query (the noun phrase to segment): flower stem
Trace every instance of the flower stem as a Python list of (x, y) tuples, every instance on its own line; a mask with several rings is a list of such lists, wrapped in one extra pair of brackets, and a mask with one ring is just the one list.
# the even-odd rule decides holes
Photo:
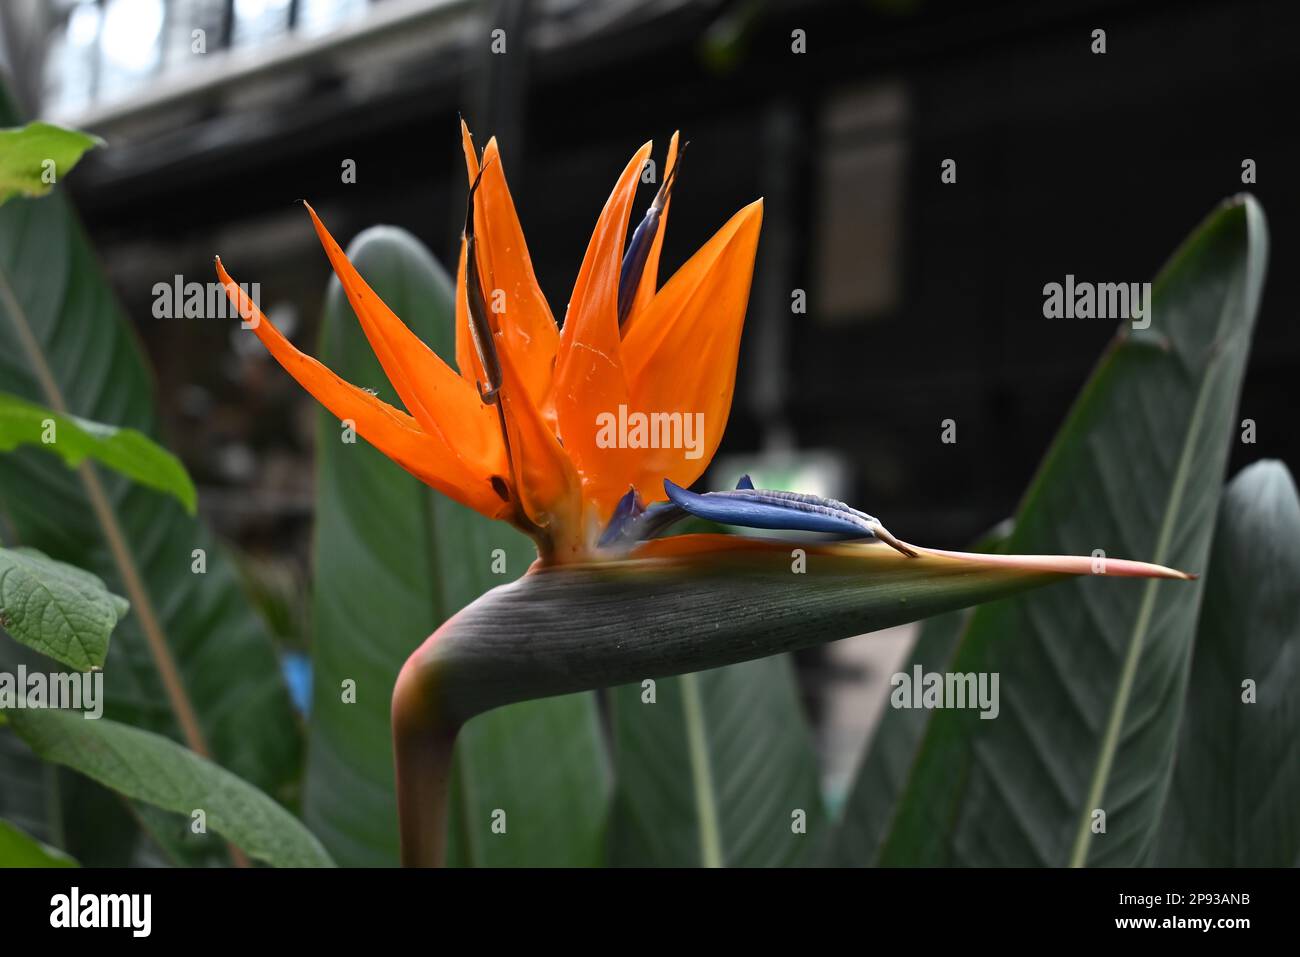
[(449, 788), (454, 745), (460, 726), (459, 722), (446, 719), (438, 703), (436, 677), (423, 652), (436, 638), (436, 634), (409, 658), (398, 677), (392, 698), (392, 722), (401, 861), (403, 867), (442, 867), (445, 862)]

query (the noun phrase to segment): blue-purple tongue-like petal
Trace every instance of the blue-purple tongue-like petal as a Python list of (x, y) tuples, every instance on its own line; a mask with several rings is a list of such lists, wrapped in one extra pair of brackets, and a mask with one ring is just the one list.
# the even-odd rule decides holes
[(639, 283), (646, 264), (652, 243), (659, 226), (660, 209), (651, 205), (642, 221), (635, 229), (621, 265), (618, 295), (618, 316), (620, 327), (625, 323), (630, 313)]
[(837, 534), (860, 538), (879, 538), (905, 554), (914, 555), (914, 551), (889, 533), (876, 518), (835, 500), (797, 492), (755, 489), (746, 475), (735, 490), (696, 494), (665, 479), (665, 490), (671, 502), (692, 515), (725, 524), (764, 529), (794, 530)]
[(726, 524), (763, 529), (799, 530), (874, 538), (875, 519), (838, 501), (795, 492), (759, 490), (741, 485), (736, 490), (696, 494), (665, 479), (665, 490), (670, 500), (692, 515)]
[(740, 477), (735, 490), (696, 494), (666, 479), (663, 485), (670, 500), (645, 507), (634, 489), (630, 489), (617, 505), (599, 544), (603, 548), (627, 547), (654, 537), (688, 515), (724, 524), (772, 530), (790, 530), (828, 533), (856, 538), (878, 538), (908, 556), (917, 554), (912, 548), (894, 538), (875, 518), (836, 500), (797, 492), (756, 489), (748, 474)]
[(669, 171), (641, 222), (635, 228), (621, 264), (617, 302), (618, 320), (621, 328), (629, 317), (654, 239), (659, 229), (662, 212), (668, 202), (685, 149), (684, 144), (677, 154), (677, 160)]

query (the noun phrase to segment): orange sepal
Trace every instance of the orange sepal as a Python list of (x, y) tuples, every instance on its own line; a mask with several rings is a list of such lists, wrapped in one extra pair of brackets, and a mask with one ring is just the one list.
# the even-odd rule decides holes
[[(553, 315), (537, 281), (514, 203), (505, 176), (496, 139), (490, 139), (480, 165), (468, 126), (461, 120), (462, 146), (470, 186), (483, 173), (475, 199), (474, 224), (477, 241), (479, 273), (485, 286), (483, 293), (494, 327), (504, 334), (499, 341), (510, 351), (533, 403), (542, 408), (549, 396), (559, 335)], [(457, 363), (466, 379), (481, 373), (469, 331), (464, 280), (465, 244), (462, 240), (461, 264), (457, 286)]]
[(477, 391), (479, 383), (486, 383), (486, 377), (476, 351), (469, 324), (467, 292), (467, 242), (462, 235), (458, 264), (455, 297), (455, 345), (457, 365), (462, 378)]
[(762, 216), (761, 199), (737, 212), (659, 291), (622, 345), (632, 410), (647, 413), (680, 413), (682, 417), (703, 414), (703, 429), (694, 448), (673, 447), (644, 450), (636, 476), (632, 480), (647, 501), (662, 500), (664, 477), (687, 488), (703, 473), (721, 441), (728, 418), (734, 390), (737, 361)]
[(504, 451), (494, 413), (484, 407), (475, 388), (468, 384), (398, 318), (362, 278), (309, 204), (304, 203), (323, 247), (370, 344), (401, 399), (426, 433), (439, 436), (474, 473), (491, 474), (504, 470)]
[(540, 407), (550, 392), (552, 373), (556, 358), (559, 334), (553, 315), (536, 279), (524, 236), (506, 179), (496, 139), (491, 138), (482, 158), (480, 184), (475, 199), (475, 226), (480, 274), (485, 287), (483, 292), (493, 326), (500, 331), (500, 347), (509, 352), (534, 404)]
[(509, 433), (514, 472), (514, 486), (527, 519), (547, 532), (552, 548), (575, 553), (585, 546), (581, 479), (565, 451), (535, 405), (527, 395), (526, 387), (507, 350), (499, 350), (503, 380), (500, 396)]
[(646, 142), (625, 167), (598, 220), (574, 288), (559, 344), (553, 394), (559, 432), (565, 449), (583, 477), (585, 496), (596, 504), (601, 521), (606, 519), (628, 487), (641, 451), (598, 446), (597, 416), (606, 413), (616, 416), (629, 397), (622, 361), (617, 306), (619, 274), (631, 207), (643, 166), (652, 145)]
[(413, 417), (342, 379), (318, 361), (302, 353), (276, 329), (227, 273), (218, 257), (216, 271), (230, 300), (277, 362), (305, 389), (337, 418), (354, 422), (358, 433), (386, 456), (428, 485), (488, 517), (500, 518), (508, 507), (491, 487), (490, 476), (471, 474), (441, 438), (424, 432)]
[[(460, 245), (456, 286), (455, 319), (455, 342), (457, 366), (462, 377), (475, 389), (485, 379), (481, 364), (477, 357), (469, 324), (466, 282), (466, 261), (467, 241), (462, 233)], [(479, 167), (477, 156), (468, 127), (462, 118), (461, 122), (462, 146), (469, 183), (473, 184), (478, 177)]]

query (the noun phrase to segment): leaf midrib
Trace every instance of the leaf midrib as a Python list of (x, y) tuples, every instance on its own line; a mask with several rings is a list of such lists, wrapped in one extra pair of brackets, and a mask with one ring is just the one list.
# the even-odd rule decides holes
[(701, 866), (711, 868), (723, 867), (723, 856), (718, 821), (717, 798), (708, 751), (707, 732), (697, 673), (688, 673), (680, 677), (683, 713), (692, 778), (692, 786), (697, 816), (699, 848)]
[[(1128, 648), (1103, 738), (1095, 763), (1086, 800), (1080, 809), (1076, 835), (1069, 862), (1070, 867), (1086, 866), (1090, 842), (1092, 810), (1099, 807), (1109, 779), (1136, 677), (1137, 669), (1149, 630), (1160, 580), (1151, 579), (1146, 582), (1139, 611), (1128, 641)], [(1184, 498), (1197, 436), (1208, 405), (1208, 397), (1221, 354), (1212, 351), (1198, 389), (1196, 403), (1184, 434), (1178, 465), (1174, 475), (1161, 524), (1152, 561), (1161, 565), (1167, 561), (1175, 525), (1175, 519)], [(1224, 298), (1215, 328), (1222, 328), (1235, 288)]]

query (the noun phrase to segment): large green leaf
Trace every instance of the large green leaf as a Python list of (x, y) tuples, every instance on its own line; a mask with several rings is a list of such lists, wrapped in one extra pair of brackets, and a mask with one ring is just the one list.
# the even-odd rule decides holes
[[(975, 709), (934, 711), (878, 858), (886, 864), (1135, 864), (1148, 860), (1168, 785), (1184, 698), (1199, 603), (1200, 584), (1103, 581), (1097, 576), (979, 608), (945, 666), (948, 672), (1000, 675), (1000, 715), (983, 721)], [(1217, 209), (1172, 258), (1155, 283), (1151, 328), (1122, 329), (1069, 416), (1023, 501), (1008, 550), (1124, 554), (1204, 572), (1266, 260), (1266, 227), (1255, 201), (1243, 197)]]
[[(180, 504), (85, 462), (74, 471), (41, 450), (22, 449), (5, 456), (0, 472), (0, 534), (7, 544), (23, 544), (91, 572), (131, 602), (131, 614), (118, 626), (105, 667), (108, 717), (183, 739), (277, 798), (290, 798), (300, 761), (300, 734), (266, 630), (248, 605), (230, 562), (202, 524), (186, 514)], [(93, 254), (65, 199), (57, 191), (41, 200), (15, 199), (0, 208), (0, 388), (59, 411), (156, 435), (152, 381), (131, 328), (101, 276)], [(11, 794), (31, 795), (32, 787), (11, 787), (8, 779), (31, 771), (6, 759), (0, 767), (0, 813), (30, 821), (31, 806), (9, 811)], [(0, 637), (0, 668), (12, 665), (21, 649)], [(95, 810), (83, 805), (74, 811), (86, 820)], [(77, 853), (87, 864), (101, 862)]]
[[(0, 788), (0, 805), (7, 819), (22, 830), (55, 847), (67, 848), (60, 790), (58, 784), (60, 769), (42, 763), (20, 739), (5, 727), (4, 714), (0, 713)], [(19, 664), (40, 668), (41, 656), (26, 648), (11, 642), (6, 649), (0, 637), (0, 669), (15, 674)]]
[(776, 656), (708, 671), (615, 688), (610, 694), (615, 747), (616, 786), (609, 852), (610, 863), (673, 866), (775, 866), (801, 863), (823, 838), (824, 813), (809, 730), (801, 710), (789, 657)]
[(546, 700), (524, 702), (482, 715), (467, 724), (458, 740), (451, 783), (452, 799), (447, 864), (453, 866), (594, 866), (602, 863), (606, 819), (609, 805), (610, 777), (592, 694), (581, 694)]
[[(518, 577), (534, 558), (532, 543), (505, 525), (487, 520), (425, 487), (364, 442), (345, 443), (340, 423), (322, 411), (319, 421), (315, 564), (315, 679), (305, 816), (341, 864), (395, 865), (398, 853), (389, 703), (397, 673), (408, 655), (443, 621), (493, 585)], [(472, 721), (461, 733), (453, 782), (452, 864), (584, 864), (598, 862), (608, 794), (608, 773), (591, 694), (529, 703)], [(453, 352), (452, 288), (445, 274), (418, 242), (395, 228), (371, 228), (355, 240), (349, 255), (378, 295), (430, 346), (446, 357)], [(330, 284), (321, 359), (345, 378), (396, 400), (336, 280)], [(344, 702), (343, 686), (355, 681), (356, 703)], [(496, 811), (504, 812), (504, 833), (493, 825)]]
[(62, 852), (39, 841), (24, 832), (8, 821), (0, 819), (0, 868), (56, 868), (77, 867), (77, 862)]
[[(831, 837), (824, 846), (824, 863), (836, 866), (859, 866), (877, 861), (884, 840), (898, 811), (900, 798), (906, 787), (914, 759), (928, 726), (930, 712), (920, 709), (900, 709), (886, 706), (857, 772), (853, 788)], [(941, 671), (949, 660), (972, 613), (968, 608), (927, 619), (922, 625), (914, 645), (899, 671), (910, 676), (919, 665), (924, 673)]]
[(107, 720), (88, 720), (79, 712), (43, 709), (7, 711), (8, 723), (42, 759), (74, 769), (125, 796), (190, 818), (195, 824), (225, 837), (253, 857), (279, 867), (328, 867), (332, 863), (317, 839), (287, 810), (247, 782), (163, 736)]
[(120, 428), (61, 414), (16, 396), (0, 393), (0, 452), (10, 451), (22, 445), (43, 448), (60, 456), (69, 467), (74, 467), (91, 458), (141, 484), (174, 496), (191, 515), (195, 510), (196, 494), (191, 478), (176, 457), (136, 430)]
[[(88, 149), (102, 144), (102, 140), (92, 135), (42, 122), (34, 122), (20, 128), (0, 130), (0, 205), (17, 193), (32, 197), (45, 195), (79, 160)], [(2, 121), (12, 121), (6, 117)]]
[[(930, 714), (927, 710), (885, 707), (856, 773), (855, 782), (838, 821), (823, 849), (822, 863), (834, 866), (859, 866), (877, 861), (884, 839), (898, 811), (899, 800), (906, 787), (913, 762), (928, 725)], [(911, 676), (919, 665), (923, 674), (941, 671), (949, 660), (973, 612), (969, 608), (926, 619), (906, 659), (900, 664), (900, 673)], [(994, 528), (973, 547), (978, 552), (1004, 552), (1012, 524), (1009, 520)]]
[(125, 600), (109, 592), (100, 579), (84, 570), (53, 560), (31, 548), (6, 549), (0, 546), (0, 628), (16, 640), (79, 671), (102, 667), (108, 651), (109, 636), (130, 606)]
[(1220, 508), (1206, 584), (1173, 779), (1158, 841), (1157, 862), (1163, 866), (1300, 866), (1300, 764), (1296, 752), (1300, 726), (1295, 690), (1300, 684), (1300, 499), (1289, 471), (1279, 462), (1260, 462), (1244, 470), (1228, 485)]

